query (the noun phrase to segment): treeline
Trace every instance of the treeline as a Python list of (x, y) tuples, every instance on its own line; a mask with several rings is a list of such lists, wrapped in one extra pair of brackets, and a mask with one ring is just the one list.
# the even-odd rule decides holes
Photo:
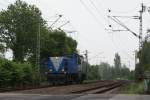
[(136, 79), (138, 80), (142, 80), (147, 77), (147, 74), (150, 78), (150, 41), (146, 40), (143, 42), (143, 47), (142, 48), (137, 54), (137, 55), (139, 59), (139, 63), (137, 63), (135, 70)]
[[(40, 42), (40, 64), (42, 64), (43, 59), (46, 59), (51, 56), (60, 56), (73, 53), (74, 52), (76, 52), (77, 44), (76, 40), (72, 39), (72, 38), (67, 36), (65, 32), (60, 29), (53, 30), (48, 26), (47, 22), (43, 19), (41, 11), (34, 5), (30, 5), (23, 1), (19, 0), (17, 0), (14, 4), (10, 4), (7, 8), (7, 9), (0, 11), (0, 64), (0, 87), (7, 86), (5, 87), (12, 86), (17, 86), (36, 85), (34, 84), (38, 85), (40, 84), (39, 80), (44, 80), (40, 79), (41, 73), (40, 75), (39, 69), (36, 64), (37, 50), (38, 46), (37, 44), (39, 40)], [(12, 61), (9, 61), (4, 58), (4, 54), (9, 50), (12, 50), (13, 56), (13, 57)], [(40, 33), (40, 39), (38, 36)], [(42, 67), (41, 65), (41, 70), (43, 70)]]
[(120, 73), (116, 71), (118, 69), (114, 66), (110, 66), (110, 65), (106, 63), (102, 63), (100, 66), (100, 70), (99, 68), (101, 76), (102, 79), (110, 80), (108, 79), (112, 80), (110, 79), (116, 79), (129, 80), (133, 80), (134, 78), (134, 71), (130, 71), (129, 68), (128, 69), (125, 65), (121, 66), (120, 70), (119, 68)]
[(114, 64), (112, 67), (110, 64), (103, 62), (99, 65), (94, 65), (90, 66), (88, 73), (88, 78), (91, 79), (95, 80), (99, 79), (106, 80), (118, 79), (127, 80), (133, 80), (134, 78), (134, 71), (130, 71), (129, 68), (126, 67), (126, 65), (122, 65), (121, 63), (121, 59), (118, 53), (116, 53), (115, 56), (114, 60)]
[[(150, 94), (150, 41), (148, 39), (147, 37), (147, 40), (146, 38), (144, 42), (143, 40), (143, 44), (141, 49), (139, 49), (141, 50), (137, 52), (137, 56), (139, 60), (140, 61), (136, 64), (135, 73), (135, 78), (137, 82), (142, 82), (144, 83), (144, 87), (143, 85), (145, 92), (148, 92), (146, 93)], [(150, 39), (150, 37), (148, 38)]]

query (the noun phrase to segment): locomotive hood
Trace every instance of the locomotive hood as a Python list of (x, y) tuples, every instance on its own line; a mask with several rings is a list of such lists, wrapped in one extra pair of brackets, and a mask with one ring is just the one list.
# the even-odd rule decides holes
[(49, 57), (49, 65), (52, 70), (54, 67), (55, 71), (58, 71), (60, 67), (63, 62), (64, 57)]

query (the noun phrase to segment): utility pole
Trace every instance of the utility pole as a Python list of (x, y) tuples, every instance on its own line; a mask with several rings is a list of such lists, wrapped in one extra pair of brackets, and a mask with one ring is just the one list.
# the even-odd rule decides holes
[(41, 25), (39, 20), (38, 24), (38, 28), (37, 37), (37, 44), (36, 48), (37, 46), (36, 51), (36, 63), (37, 69), (39, 76), (38, 75), (39, 79), (39, 84), (41, 80), (40, 66), (40, 27), (41, 29), (40, 25)]
[[(41, 77), (40, 68), (41, 70), (40, 65), (40, 46), (41, 48), (40, 43), (41, 45), (40, 41), (41, 43), (40, 38), (41, 32), (40, 34), (41, 28), (40, 30), (41, 26), (41, 19), (39, 18), (37, 23), (35, 23), (39, 25), (38, 26), (36, 38), (36, 67), (37, 65), (36, 69), (37, 67), (38, 76), (37, 77), (39, 78), (38, 83), (39, 81), (39, 86), (41, 81)], [(38, 0), (35, 1), (38, 6)]]
[(136, 68), (137, 60), (137, 50), (135, 50), (135, 56), (134, 54), (135, 58), (135, 66)]
[[(89, 68), (88, 63), (88, 50), (86, 50), (85, 53), (86, 65), (86, 72), (87, 74), (89, 70), (87, 69)], [(88, 75), (86, 75), (86, 79), (88, 79)]]
[(88, 50), (85, 51), (86, 62), (88, 63)]
[[(88, 67), (88, 50), (86, 50), (85, 53), (86, 63), (86, 67)], [(88, 68), (86, 68), (87, 70), (86, 71), (88, 72)]]
[(131, 66), (130, 60), (129, 59), (128, 64), (129, 62), (129, 69)]
[(139, 11), (140, 13), (139, 20), (140, 20), (139, 33), (140, 38), (139, 39), (139, 50), (143, 49), (142, 48), (143, 42), (143, 12), (145, 12), (145, 7), (142, 2), (141, 6), (141, 10)]

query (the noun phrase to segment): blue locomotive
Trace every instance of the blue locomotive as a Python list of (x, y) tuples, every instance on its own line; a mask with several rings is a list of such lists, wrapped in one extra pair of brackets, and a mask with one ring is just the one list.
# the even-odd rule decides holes
[(85, 81), (87, 68), (86, 66), (87, 64), (83, 56), (80, 55), (76, 53), (75, 53), (71, 55), (68, 55), (60, 57), (49, 57), (47, 66), (48, 68), (47, 73), (46, 71), (47, 75), (48, 81), (53, 84), (63, 83), (67, 84), (74, 83), (72, 82), (77, 83), (82, 83), (84, 79)]

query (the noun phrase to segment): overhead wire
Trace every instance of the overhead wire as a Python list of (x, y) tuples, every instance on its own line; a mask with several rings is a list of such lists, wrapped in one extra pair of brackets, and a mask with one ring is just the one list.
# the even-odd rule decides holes
[(91, 4), (95, 9), (101, 17), (102, 18), (105, 20), (107, 19), (104, 17), (99, 9), (98, 7), (97, 9), (97, 7), (93, 1), (91, 0), (89, 0)]
[[(119, 53), (120, 52), (121, 53), (122, 52), (122, 54), (123, 54), (128, 57), (126, 58), (133, 59), (125, 50), (121, 49), (120, 47), (123, 47), (120, 44), (116, 44), (116, 42), (114, 40), (113, 36), (110, 37), (110, 36), (108, 35), (111, 41), (112, 41), (112, 43), (117, 52)], [(118, 42), (117, 43), (120, 43), (120, 41)], [(112, 32), (111, 32), (112, 33)], [(113, 34), (112, 35), (113, 35)], [(121, 50), (120, 49), (121, 49)]]
[[(111, 39), (115, 47), (115, 48), (120, 49), (119, 47), (121, 47), (121, 44), (120, 46), (119, 42), (117, 42), (118, 44), (117, 45), (113, 38), (112, 36), (112, 39)], [(127, 57), (128, 55), (128, 58), (132, 59), (134, 58), (130, 56), (125, 50), (121, 49), (121, 51), (120, 50), (117, 52), (121, 52), (126, 55)]]
[[(122, 49), (122, 51), (121, 52), (127, 56), (129, 57), (127, 58), (134, 59), (134, 58), (130, 56), (132, 55), (129, 55), (126, 51)], [(119, 43), (116, 47), (122, 47), (122, 45), (120, 45), (120, 42), (120, 41), (116, 43)], [(135, 11), (135, 9), (138, 7), (136, 7), (132, 10)], [(127, 22), (131, 19), (129, 19), (124, 22)], [(114, 46), (115, 44), (113, 40)], [(131, 10), (130, 9), (130, 11), (131, 11)], [(118, 21), (118, 20), (117, 19), (117, 21)], [(118, 46), (118, 45), (119, 45), (120, 46)]]
[(105, 29), (106, 29), (104, 24), (99, 21), (99, 20), (95, 15), (90, 9), (91, 8), (88, 8), (86, 4), (81, 0), (80, 1), (81, 3), (85, 8), (94, 18), (97, 23), (98, 21), (98, 25), (99, 24), (103, 27), (104, 27), (104, 31), (107, 31)]
[[(136, 6), (128, 10), (124, 11), (119, 11), (113, 10), (111, 9), (112, 12), (116, 13), (125, 14), (135, 12), (135, 10), (139, 9), (138, 8), (137, 4)], [(100, 3), (104, 0), (101, 0), (101, 2), (98, 0), (94, 0), (101, 6), (99, 7), (103, 7), (102, 3)], [(144, 0), (142, 0), (142, 1), (143, 1)]]
[[(123, 53), (124, 51), (124, 55), (125, 54), (131, 59), (135, 59), (129, 55), (126, 51), (122, 50)], [(118, 44), (119, 46), (115, 46), (117, 47), (121, 47), (121, 45), (119, 45), (121, 43), (119, 42), (118, 41), (119, 44)], [(138, 35), (134, 34), (134, 32), (132, 32), (132, 33), (136, 36)], [(117, 21), (121, 22), (118, 20), (117, 20)], [(113, 43), (114, 43), (114, 42), (113, 41)]]
[[(91, 9), (87, 7), (85, 3), (81, 0), (80, 1), (82, 4), (90, 14), (94, 17), (96, 21), (100, 22), (101, 26), (103, 26), (105, 32), (108, 32), (105, 30), (107, 30), (104, 24), (99, 21), (99, 19), (94, 15), (96, 14), (92, 14), (94, 13), (90, 10)], [(92, 5), (96, 8), (94, 9), (97, 9), (97, 11), (101, 16), (101, 18), (102, 16), (105, 21), (106, 21), (106, 19), (101, 13), (99, 9), (98, 11), (98, 9), (94, 3), (93, 4), (91, 0)], [(109, 23), (108, 19), (107, 22), (108, 23)]]
[[(101, 12), (97, 7), (92, 0), (89, 0), (90, 2), (98, 13), (104, 20), (106, 20), (105, 17), (102, 16)], [(133, 59), (126, 51), (122, 50), (123, 53), (124, 51), (123, 55), (124, 53), (128, 58)], [(113, 43), (116, 48), (117, 48), (119, 47), (115, 45), (114, 40)], [(135, 9), (131, 9), (134, 10), (138, 7), (133, 8)], [(127, 11), (125, 12), (123, 13), (127, 13)], [(129, 12), (132, 12), (130, 11), (132, 10), (128, 11)], [(107, 22), (109, 23), (108, 20)]]
[(103, 23), (101, 23), (97, 17), (95, 15), (85, 3), (85, 2), (82, 1), (84, 0), (80, 0), (81, 3), (88, 12), (92, 15), (96, 22), (100, 25), (105, 29), (105, 25), (104, 27)]
[[(92, 0), (89, 0), (91, 3), (92, 4), (100, 15), (102, 15), (101, 12), (96, 6)], [(106, 20), (104, 16), (103, 19)], [(109, 21), (107, 21), (109, 23)], [(113, 42), (114, 43), (114, 42)], [(114, 44), (115, 45), (115, 44)]]
[(123, 14), (127, 14), (132, 13), (136, 11), (138, 7), (137, 6), (129, 10), (125, 11), (118, 11), (111, 9), (111, 12), (116, 13)]
[[(101, 15), (100, 12), (94, 3), (90, 0), (91, 3), (95, 8), (100, 15)], [(103, 18), (103, 19), (107, 20), (104, 18)], [(81, 1), (82, 1), (83, 0), (81, 0)]]

